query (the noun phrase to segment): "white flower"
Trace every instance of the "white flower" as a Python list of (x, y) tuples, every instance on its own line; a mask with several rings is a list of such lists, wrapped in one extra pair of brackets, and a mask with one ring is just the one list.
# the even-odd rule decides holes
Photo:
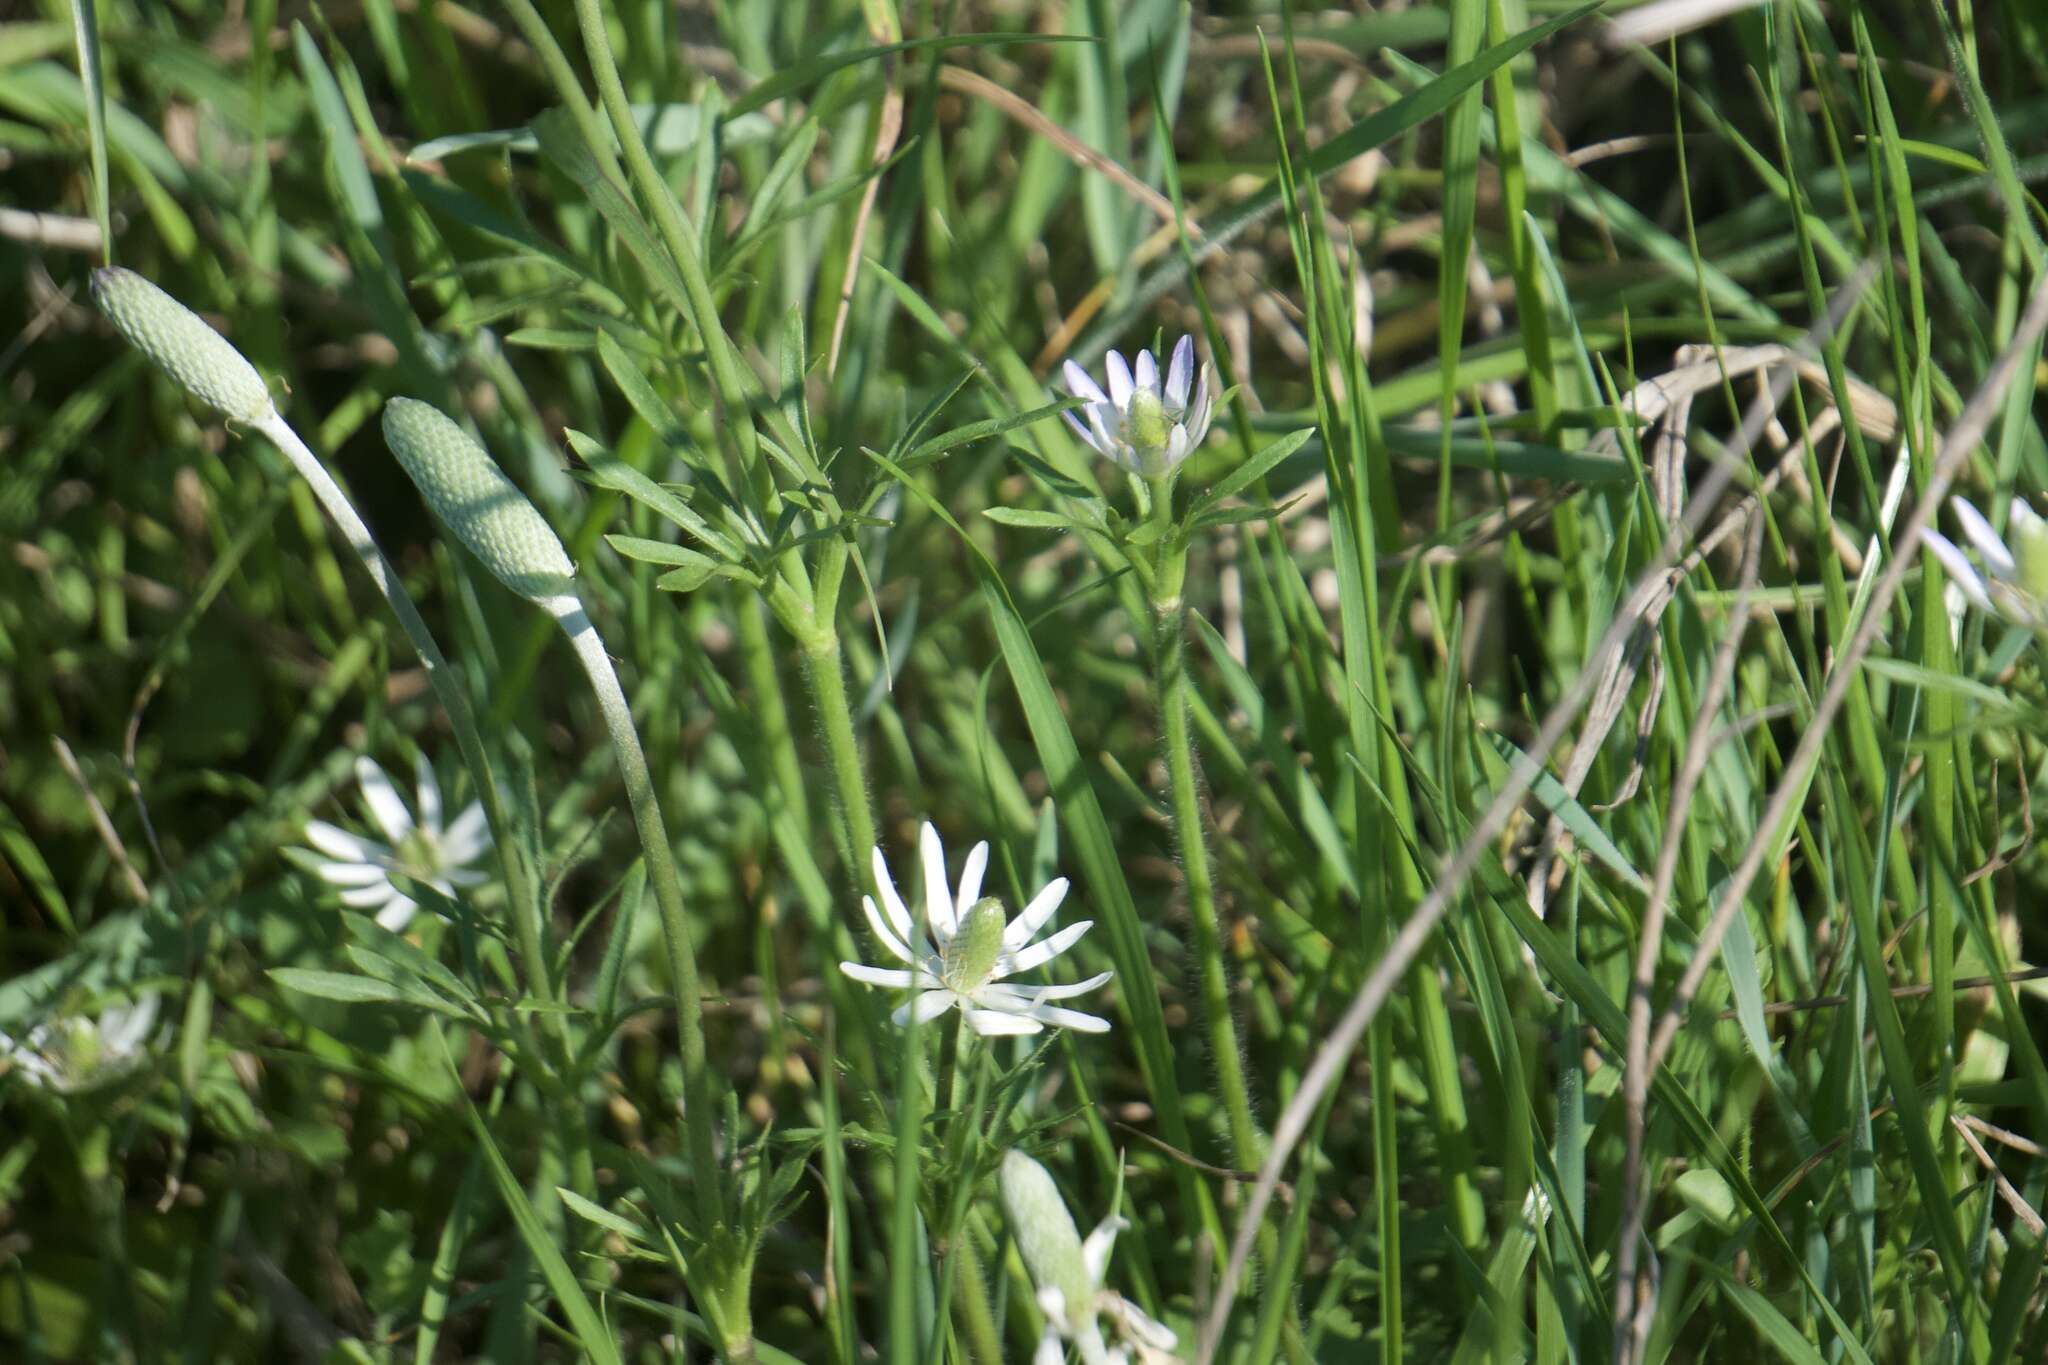
[[(1018, 1249), (1036, 1287), (1036, 1300), (1048, 1323), (1033, 1356), (1033, 1365), (1060, 1365), (1066, 1356), (1061, 1342), (1073, 1342), (1084, 1365), (1125, 1365), (1134, 1357), (1144, 1363), (1175, 1361), (1176, 1334), (1104, 1284), (1116, 1233), (1129, 1225), (1115, 1214), (1099, 1223), (1084, 1243), (1048, 1171), (1015, 1148), (1005, 1154), (999, 1177), (999, 1189)], [(1115, 1347), (1108, 1346), (1101, 1330), (1105, 1320), (1121, 1340)]]
[(457, 888), (479, 885), (486, 877), (470, 867), (492, 843), (481, 803), (473, 803), (443, 829), (440, 789), (431, 765), (422, 754), (417, 762), (417, 820), (381, 767), (367, 756), (357, 758), (356, 775), (371, 817), (388, 842), (357, 836), (324, 821), (308, 821), (304, 837), (326, 858), (313, 861), (313, 870), (324, 881), (342, 888), (340, 900), (352, 909), (376, 911), (377, 924), (393, 932), (401, 931), (417, 912), (417, 904), (394, 884), (393, 874), (401, 874), (451, 897)]
[(35, 1084), (61, 1092), (76, 1091), (135, 1065), (143, 1058), (157, 1015), (160, 997), (153, 991), (142, 994), (131, 1004), (115, 1003), (104, 1008), (96, 1019), (77, 1017), (36, 1025), (19, 1042), (0, 1033), (0, 1060)]
[(1036, 1034), (1048, 1025), (1102, 1033), (1111, 1027), (1106, 1020), (1045, 1002), (1082, 995), (1108, 982), (1114, 974), (1107, 971), (1080, 983), (1037, 987), (1001, 984), (1004, 979), (1043, 965), (1067, 949), (1091, 928), (1092, 921), (1078, 922), (1037, 943), (1031, 942), (1065, 897), (1069, 882), (1059, 877), (1045, 886), (1014, 921), (1006, 921), (1000, 900), (979, 896), (990, 845), (978, 843), (966, 858), (956, 895), (949, 890), (943, 849), (935, 828), (927, 821), (920, 833), (929, 937), (917, 929), (893, 881), (880, 848), (873, 849), (873, 874), (885, 906), (879, 909), (873, 897), (862, 898), (869, 924), (884, 948), (908, 969), (880, 968), (852, 962), (840, 963), (843, 973), (873, 987), (915, 988), (920, 992), (891, 1016), (900, 1027), (914, 1014), (922, 1024), (958, 1006), (968, 1025), (981, 1035)]
[(1209, 429), (1212, 405), (1210, 369), (1206, 362), (1196, 369), (1192, 336), (1183, 336), (1173, 353), (1162, 388), (1159, 368), (1151, 351), (1138, 352), (1134, 370), (1116, 350), (1105, 354), (1107, 393), (1074, 361), (1066, 361), (1062, 372), (1068, 392), (1087, 401), (1077, 414), (1073, 409), (1061, 414), (1088, 445), (1123, 468), (1151, 479), (1169, 474), (1200, 446)]
[(1967, 500), (1954, 496), (1949, 502), (1968, 539), (1983, 561), (1988, 577), (1981, 575), (1956, 545), (1930, 526), (1923, 531), (1924, 542), (1964, 597), (1980, 610), (1998, 613), (2014, 623), (2037, 630), (2048, 630), (2048, 522), (2037, 515), (2023, 498), (2015, 497), (2009, 502), (2008, 541), (1999, 537), (1986, 518)]

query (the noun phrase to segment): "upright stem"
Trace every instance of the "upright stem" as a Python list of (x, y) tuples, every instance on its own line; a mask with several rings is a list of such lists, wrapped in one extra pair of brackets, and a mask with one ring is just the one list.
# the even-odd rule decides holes
[(754, 717), (778, 787), (798, 828), (808, 837), (811, 830), (811, 815), (783, 688), (761, 601), (756, 595), (744, 594), (735, 597), (738, 642), (754, 704)]
[(868, 885), (867, 862), (877, 840), (845, 678), (843, 657), (836, 629), (827, 629), (804, 643), (809, 679), (837, 789), (847, 846), (842, 851), (851, 881), (858, 887)]
[(539, 903), (526, 876), (526, 867), (464, 688), (436, 644), (411, 597), (350, 501), (322, 464), (282, 416), (273, 410), (253, 425), (289, 459), (340, 530), (385, 599), (420, 660), (429, 683), (446, 714), (463, 760), (476, 781), (513, 908), (514, 930), (527, 971), (528, 989), (545, 1002), (553, 999), (552, 973), (545, 948)]
[(699, 977), (674, 858), (655, 788), (631, 715), (630, 707), (603, 642), (577, 599), (564, 596), (543, 603), (562, 626), (590, 680), (615, 749), (660, 914), (675, 993), (685, 1096), (685, 1119), (693, 1167), (693, 1184), (708, 1231), (724, 1222), (713, 1126), (713, 1103), (707, 1070)]
[(1257, 1169), (1263, 1160), (1263, 1144), (1254, 1125), (1230, 1001), (1213, 883), (1204, 834), (1193, 745), (1185, 654), (1185, 609), (1180, 597), (1185, 550), (1168, 552), (1171, 562), (1159, 576), (1155, 648), (1158, 701), (1168, 768), (1171, 813), (1186, 885), (1197, 954), (1200, 988), (1212, 1051), (1228, 1119), (1233, 1161), (1242, 1169)]

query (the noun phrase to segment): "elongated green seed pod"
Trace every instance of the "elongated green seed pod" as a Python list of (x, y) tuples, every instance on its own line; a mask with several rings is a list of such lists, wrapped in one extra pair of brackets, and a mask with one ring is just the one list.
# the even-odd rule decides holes
[(545, 606), (547, 599), (574, 595), (574, 567), (556, 533), (483, 448), (458, 425), (429, 404), (395, 397), (383, 409), (383, 430), (387, 444), (439, 518), (496, 577), (515, 592)]
[(1020, 1255), (1039, 1290), (1058, 1289), (1070, 1323), (1077, 1327), (1082, 1319), (1093, 1321), (1096, 1288), (1087, 1267), (1078, 1230), (1050, 1174), (1039, 1163), (1013, 1148), (1004, 1155), (998, 1178), (1000, 1194)]
[(138, 349), (191, 394), (239, 422), (255, 423), (274, 409), (271, 396), (259, 373), (237, 349), (190, 309), (140, 275), (124, 268), (109, 267), (94, 271), (91, 286), (96, 303), (119, 331)]

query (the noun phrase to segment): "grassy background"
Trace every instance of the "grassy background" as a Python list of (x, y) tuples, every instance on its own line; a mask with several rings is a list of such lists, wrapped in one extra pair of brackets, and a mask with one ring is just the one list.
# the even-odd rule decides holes
[[(1044, 407), (1056, 363), (1196, 332), (1237, 394), (1183, 484), (1194, 491), (1292, 431), (1313, 434), (1246, 495), (1285, 513), (1204, 532), (1190, 568), (1194, 713), (1229, 992), (1254, 1117), (1270, 1130), (1388, 942), (1591, 659), (1603, 683), (1451, 904), (1440, 933), (1319, 1100), (1222, 1347), (1233, 1360), (1607, 1359), (1621, 1268), (1645, 1298), (1641, 1359), (2040, 1360), (2048, 1088), (2031, 985), (1984, 984), (2039, 957), (2044, 883), (2027, 793), (2040, 787), (2043, 677), (2031, 635), (1970, 615), (1952, 639), (1932, 569), (1878, 594), (1889, 536), (1933, 476), (1942, 438), (2013, 338), (2043, 266), (2048, 20), (2031, 4), (1770, 6), (1642, 50), (1584, 18), (1475, 83), (1437, 77), (1566, 9), (1536, 0), (1346, 9), (1134, 3), (606, 3), (612, 46), (724, 325), (700, 327), (648, 187), (594, 192), (562, 108), (599, 93), (572, 4), (97, 3), (42, 1), (0, 24), (0, 299), (17, 332), (0, 365), (0, 1030), (158, 988), (168, 1023), (150, 1066), (66, 1097), (0, 1076), (0, 1351), (19, 1359), (658, 1359), (707, 1347), (661, 1233), (684, 1170), (675, 1037), (655, 923), (616, 896), (635, 851), (597, 713), (552, 629), (438, 535), (375, 432), (382, 400), (408, 394), (467, 417), (570, 545), (654, 759), (691, 909), (732, 1150), (769, 1152), (802, 1197), (761, 1243), (752, 1314), (762, 1343), (803, 1361), (987, 1359), (956, 1286), (978, 1274), (1009, 1357), (1027, 1358), (1037, 1313), (992, 1197), (885, 1049), (877, 998), (841, 990), (831, 963), (862, 947), (849, 799), (813, 710), (815, 664), (740, 582), (669, 593), (601, 536), (669, 534), (648, 509), (571, 477), (570, 428), (657, 479), (703, 478), (744, 441), (710, 362), (729, 338), (765, 429), (800, 396), (859, 567), (834, 612), (878, 840), (905, 871), (920, 820), (996, 846), (991, 885), (1015, 903), (1058, 870), (1097, 929), (1072, 955), (1080, 973), (1115, 965), (1116, 1032), (1035, 1052), (998, 1138), (1046, 1154), (1084, 1229), (1125, 1198), (1113, 1283), (1194, 1341), (1245, 1202), (1167, 810), (1143, 601), (1102, 539), (984, 517), (993, 506), (1073, 515), (1132, 495), (1049, 417), (999, 432), (975, 425)], [(277, 453), (196, 408), (103, 325), (84, 288), (103, 257), (143, 273), (214, 321), (255, 362), (404, 570), (536, 815), (567, 1015), (535, 1012), (483, 965), (505, 893), (486, 890), (465, 929), (418, 923), (494, 1027), (285, 989), (273, 968), (353, 969), (332, 900), (279, 855), (309, 816), (353, 819), (352, 756), (455, 758), (406, 642)], [(1670, 1002), (1734, 870), (1763, 860), (1642, 1107), (1644, 1244), (1630, 1249), (1626, 1013), (1648, 924), (1656, 1008)], [(1990, 514), (2048, 480), (2034, 343), (1960, 467), (1960, 488)], [(1726, 528), (1616, 656), (1595, 649), (1674, 522)], [(1883, 625), (1810, 770), (1787, 766), (1872, 603)], [(918, 1189), (967, 1193), (972, 1255), (922, 1240)], [(554, 1018), (581, 1056), (550, 1077), (515, 1042)], [(598, 998), (615, 942), (622, 1010)], [(1733, 491), (1692, 498), (1730, 456)]]

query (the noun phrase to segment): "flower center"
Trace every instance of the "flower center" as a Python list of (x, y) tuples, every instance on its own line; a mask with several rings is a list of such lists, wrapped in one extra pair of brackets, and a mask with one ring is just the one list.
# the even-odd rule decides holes
[(1145, 451), (1161, 449), (1167, 445), (1171, 433), (1172, 421), (1162, 401), (1148, 390), (1138, 388), (1131, 396), (1123, 423), (1123, 436), (1134, 449)]
[(426, 829), (415, 827), (394, 850), (394, 860), (398, 865), (397, 870), (419, 881), (430, 882), (441, 874), (442, 858), (436, 839)]
[(990, 896), (977, 902), (964, 917), (948, 951), (942, 980), (947, 988), (959, 994), (968, 994), (986, 984), (1000, 954), (1006, 920), (999, 900)]

